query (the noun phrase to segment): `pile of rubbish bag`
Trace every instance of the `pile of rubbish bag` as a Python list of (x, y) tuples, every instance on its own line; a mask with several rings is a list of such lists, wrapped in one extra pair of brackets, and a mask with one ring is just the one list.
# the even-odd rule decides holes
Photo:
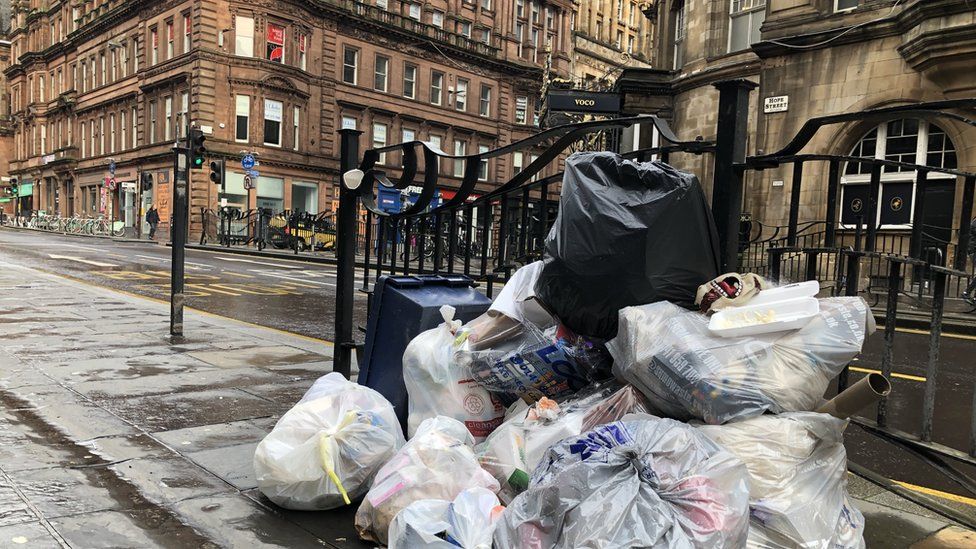
[(715, 229), (696, 178), (659, 162), (639, 163), (608, 153), (580, 153), (567, 159), (560, 212), (546, 243), (546, 257), (515, 272), (486, 313), (464, 325), (448, 304), (441, 308), (442, 324), (415, 335), (402, 357), (409, 412), (405, 438), (391, 405), (378, 393), (333, 373), (322, 376), (258, 447), (253, 460), (260, 490), (274, 503), (288, 509), (319, 510), (357, 504), (354, 526), (362, 539), (396, 548), (535, 549), (589, 547), (864, 548), (864, 519), (848, 498), (844, 433), (848, 413), (878, 397), (878, 386), (860, 382), (828, 403), (823, 396), (829, 384), (860, 351), (875, 327), (869, 307), (858, 297), (817, 298), (819, 285), (807, 283), (777, 287), (754, 273), (717, 273)]

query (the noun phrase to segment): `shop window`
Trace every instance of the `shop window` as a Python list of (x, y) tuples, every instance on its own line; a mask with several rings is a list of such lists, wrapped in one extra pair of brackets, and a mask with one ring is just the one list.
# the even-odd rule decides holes
[(291, 187), (291, 210), (297, 212), (305, 212), (313, 215), (318, 213), (318, 185), (315, 183), (294, 181)]
[(267, 177), (263, 175), (257, 180), (257, 199), (256, 204), (258, 208), (266, 208), (271, 210), (276, 214), (284, 210), (284, 180), (279, 178)]
[(279, 63), (284, 63), (284, 58), (285, 50), (284, 46), (285, 36), (285, 31), (284, 27), (270, 22), (267, 26), (266, 45), (266, 59)]
[(265, 99), (264, 104), (264, 145), (280, 147), (282, 140), (282, 124), (283, 102)]

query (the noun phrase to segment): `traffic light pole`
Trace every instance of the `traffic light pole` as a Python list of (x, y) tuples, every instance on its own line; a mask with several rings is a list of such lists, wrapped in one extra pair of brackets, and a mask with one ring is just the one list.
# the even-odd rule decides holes
[(184, 266), (188, 216), (189, 168), (190, 149), (181, 143), (174, 147), (174, 172), (173, 221), (171, 229), (172, 252), (171, 269), (171, 301), (170, 332), (172, 336), (183, 336), (183, 314), (185, 297), (184, 293), (185, 271)]

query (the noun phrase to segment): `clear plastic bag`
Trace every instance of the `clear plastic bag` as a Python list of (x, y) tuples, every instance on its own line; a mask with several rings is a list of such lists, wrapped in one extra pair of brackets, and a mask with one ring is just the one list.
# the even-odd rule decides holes
[(340, 374), (334, 372), (318, 379), (295, 406), (279, 419), (274, 428), (256, 448), (253, 464), (259, 489), (276, 504), (289, 509), (306, 510), (322, 510), (335, 508), (349, 503), (366, 492), (375, 473), (405, 442), (392, 405), (376, 391), (349, 381)]
[(387, 543), (389, 526), (397, 513), (415, 501), (426, 499), (452, 500), (465, 489), (483, 486), (495, 494), (499, 488), (497, 481), (481, 468), (471, 447), (474, 442), (470, 433), (463, 424), (452, 418), (438, 416), (421, 422), (416, 433), (393, 458), (381, 468), (356, 514), (355, 525), (361, 538), (383, 544)]
[(527, 549), (569, 548), (692, 548), (736, 548), (745, 546), (748, 529), (748, 504), (747, 471), (741, 461), (689, 425), (647, 415), (630, 415), (625, 420), (604, 425), (582, 435), (568, 438), (554, 445), (534, 473), (528, 490), (519, 495), (506, 510), (496, 528), (494, 539), (497, 547), (517, 547)]
[(491, 549), (495, 523), (503, 510), (496, 495), (486, 488), (470, 488), (460, 493), (453, 501), (428, 499), (416, 501), (399, 512), (391, 524), (389, 534), (389, 549), (453, 549), (459, 547), (463, 549)]
[(408, 437), (412, 437), (422, 421), (440, 415), (454, 418), (465, 424), (477, 442), (483, 441), (504, 419), (505, 407), (498, 395), (491, 393), (473, 380), (465, 369), (458, 366), (454, 359), (454, 347), (455, 333), (462, 323), (453, 320), (454, 308), (445, 305), (441, 311), (445, 322), (435, 328), (421, 333), (410, 342), (403, 355), (403, 378), (408, 394)]
[(765, 412), (808, 411), (817, 408), (829, 383), (861, 350), (865, 337), (874, 331), (874, 320), (866, 303), (861, 298), (839, 297), (820, 299), (820, 312), (802, 328), (793, 331), (727, 338), (717, 336), (708, 331), (708, 317), (666, 302), (627, 308), (621, 311), (619, 335), (607, 345), (614, 358), (613, 374), (640, 389), (651, 402), (668, 416), (684, 420), (699, 418), (710, 424), (718, 424), (760, 415)]
[(618, 420), (628, 413), (648, 412), (644, 399), (632, 386), (621, 387), (617, 382), (609, 382), (586, 390), (559, 403), (549, 399), (544, 399), (511, 415), (477, 450), (479, 460), (483, 468), (494, 476), (501, 486), (499, 496), (506, 504), (527, 488), (531, 474), (551, 445), (567, 437), (578, 435), (597, 426)]
[(762, 416), (735, 423), (701, 426), (700, 431), (743, 461), (749, 472), (751, 519), (749, 547), (766, 549), (802, 547), (815, 547), (837, 549), (859, 549), (865, 546), (863, 538), (864, 518), (847, 497), (847, 460), (843, 437), (847, 421), (813, 411)]

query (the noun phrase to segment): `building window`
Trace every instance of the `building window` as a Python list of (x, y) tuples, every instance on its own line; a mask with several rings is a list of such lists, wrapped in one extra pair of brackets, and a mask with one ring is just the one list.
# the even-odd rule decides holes
[(341, 118), (341, 129), (353, 129), (353, 130), (357, 129), (357, 119), (352, 116), (343, 115)]
[(343, 82), (354, 85), (357, 85), (358, 75), (358, 66), (359, 50), (357, 49), (346, 46), (344, 49), (343, 62)]
[(482, 42), (485, 44), (490, 44), (491, 40), (491, 29), (487, 28), (483, 28), (481, 32), (482, 32)]
[(528, 97), (523, 95), (516, 96), (515, 109), (515, 124), (527, 124)]
[(172, 110), (173, 104), (172, 97), (169, 96), (164, 99), (164, 141), (170, 141), (172, 134), (171, 128), (172, 122)]
[(156, 114), (156, 102), (152, 100), (149, 104), (150, 117), (149, 140), (149, 144), (154, 144), (157, 135), (156, 128), (157, 119)]
[(178, 113), (177, 118), (176, 133), (177, 137), (181, 138), (186, 134), (185, 132), (189, 118), (189, 96), (188, 92), (183, 92), (181, 96), (181, 107)]
[(95, 55), (91, 56), (89, 61), (90, 63), (89, 72), (91, 80), (90, 85), (90, 89), (94, 90), (97, 86), (96, 60)]
[(131, 137), (132, 141), (131, 144), (133, 149), (138, 147), (137, 117), (137, 111), (136, 107), (132, 107), (131, 116)]
[(633, 54), (634, 52), (635, 37), (632, 35), (628, 37), (627, 53), (629, 54)]
[(516, 17), (520, 19), (525, 17), (524, 10), (525, 4), (525, 0), (516, 0)]
[(491, 0), (481, 0), (481, 6), (482, 10), (491, 10)]
[(523, 54), (523, 45), (525, 32), (524, 31), (524, 23), (518, 21), (515, 26), (515, 30), (517, 45), (517, 56), (521, 57)]
[(167, 59), (171, 59), (174, 55), (175, 51), (174, 42), (175, 44), (175, 30), (173, 21), (166, 22), (167, 42)]
[(127, 121), (125, 109), (120, 112), (120, 141), (119, 150), (125, 150), (127, 146)]
[(835, 4), (834, 11), (840, 11), (851, 10), (857, 8), (859, 4), (859, 0), (835, 0)]
[(250, 57), (254, 57), (254, 19), (250, 17), (235, 16), (235, 54), (239, 56)]
[(118, 56), (118, 52), (114, 48), (111, 52), (111, 63), (110, 71), (111, 81), (114, 82), (117, 80), (117, 72)]
[[(387, 142), (387, 125), (382, 123), (373, 123), (373, 149), (378, 149), (386, 146)], [(386, 153), (381, 153), (377, 162), (380, 164), (386, 164)]]
[(531, 4), (531, 14), (530, 25), (537, 25), (539, 22), (539, 17), (540, 7), (537, 1), (533, 0)]
[(623, 31), (619, 30), (618, 30), (616, 34), (615, 47), (617, 50), (621, 50), (623, 47), (623, 41), (624, 35)]
[(674, 8), (673, 55), (673, 69), (679, 69), (683, 67), (684, 63), (684, 41), (687, 30), (687, 8), (684, 0), (678, 0)]
[(632, 1), (629, 5), (628, 16), (628, 25), (632, 27), (636, 26), (635, 25), (635, 14), (638, 10), (638, 6), (634, 3)]
[(458, 77), (456, 85), (455, 100), (454, 109), (460, 111), (466, 111), (466, 104), (468, 85), (468, 80), (459, 78)]
[[(481, 156), (479, 160), (478, 181), (487, 181), (488, 179), (489, 162), (488, 158)], [(486, 145), (479, 145), (478, 151), (480, 155), (484, 155), (489, 151), (489, 147)]]
[(183, 19), (183, 53), (188, 53), (191, 49), (191, 36), (192, 28), (191, 19), (189, 14), (184, 14)]
[(472, 26), (470, 22), (466, 21), (460, 21), (457, 23), (457, 27), (456, 31), (460, 34), (470, 39), (472, 32)]
[[(456, 158), (454, 160), (453, 173), (454, 177), (463, 177), (464, 173), (465, 161), (464, 159)], [(462, 156), (466, 155), (466, 142), (459, 139), (455, 139), (454, 144), (454, 156)]]
[(298, 40), (299, 68), (303, 70), (307, 70), (307, 47), (308, 37), (304, 34), (300, 34)]
[(139, 51), (138, 38), (134, 37), (132, 42), (133, 54), (133, 66), (134, 64), (133, 72), (139, 72)]
[(266, 59), (279, 63), (284, 63), (285, 47), (284, 49), (285, 31), (284, 27), (273, 23), (268, 23), (267, 27), (266, 46)]
[(730, 13), (729, 52), (739, 51), (749, 48), (752, 43), (759, 42), (761, 38), (760, 29), (765, 17), (765, 8), (766, 0), (732, 0)]
[[(87, 151), (86, 129), (86, 125), (83, 121), (80, 125), (81, 133), (81, 158), (87, 158)], [(18, 142), (19, 145), (19, 139)]]
[(46, 126), (42, 124), (40, 127), (40, 154), (45, 156), (47, 148)]
[(404, 72), (403, 93), (404, 97), (411, 98), (411, 99), (415, 98), (416, 90), (416, 80), (417, 68), (416, 66), (408, 64), (404, 66)]
[(152, 28), (150, 33), (151, 35), (151, 52), (150, 65), (155, 65), (158, 61), (158, 31), (156, 28)]
[(555, 27), (554, 20), (555, 15), (554, 10), (550, 7), (546, 7), (546, 30), (550, 32), (554, 31)]
[(380, 9), (387, 10), (388, 8), (388, 0), (376, 0), (376, 3), (377, 7), (382, 8)]
[(444, 23), (444, 12), (436, 10), (432, 12), (431, 20), (431, 24), (439, 28), (443, 29)]
[(411, 3), (408, 7), (408, 16), (413, 19), (420, 21), (421, 19), (421, 7), (419, 4), (415, 4)]
[(491, 87), (487, 85), (482, 85), (481, 90), (479, 108), (479, 115), (489, 118), (491, 109)]
[(402, 131), (402, 142), (405, 143), (412, 142), (416, 140), (416, 134), (414, 130), (405, 128)]
[(444, 74), (437, 71), (431, 71), (430, 98), (430, 103), (436, 105), (441, 105), (442, 103), (443, 84)]
[(249, 142), (250, 97), (245, 95), (238, 95), (235, 97), (236, 107), (236, 120), (235, 141), (240, 142)]
[(109, 152), (114, 154), (116, 151), (116, 119), (114, 114), (111, 114), (109, 118), (110, 135), (109, 138)]
[(389, 66), (389, 58), (378, 54), (375, 59), (374, 76), (374, 90), (385, 92), (388, 91), (388, 83), (387, 79)]
[(299, 150), (300, 134), (300, 120), (301, 114), (300, 107), (294, 105), (293, 110), (293, 150)]
[[(958, 161), (955, 146), (942, 128), (921, 119), (902, 119), (884, 123), (868, 132), (852, 149), (850, 156), (870, 158), (949, 169), (958, 168)], [(955, 186), (955, 176), (934, 172), (927, 173), (927, 189), (917, 189), (917, 172), (904, 167), (883, 167), (881, 177), (880, 196), (875, 197), (878, 207), (875, 223), (885, 228), (904, 227), (916, 222), (927, 222), (912, 218), (913, 202), (918, 193), (940, 186)], [(871, 164), (850, 162), (845, 165), (842, 181), (842, 194), (841, 223), (845, 225), (857, 225), (859, 221), (864, 222), (863, 215), (868, 212), (865, 204), (870, 198), (870, 182)], [(925, 232), (935, 234), (942, 231), (949, 232), (949, 227), (927, 226)], [(951, 203), (945, 215), (951, 215)]]
[(282, 124), (283, 102), (265, 99), (264, 104), (264, 144), (271, 146), (281, 146), (282, 132)]
[(513, 176), (521, 172), (523, 168), (524, 157), (522, 152), (513, 152)]
[(538, 61), (539, 45), (539, 30), (534, 28), (531, 31), (531, 44), (533, 48), (533, 59), (536, 63)]
[(39, 87), (39, 102), (43, 103), (45, 100), (45, 80), (42, 74), (38, 79)]

